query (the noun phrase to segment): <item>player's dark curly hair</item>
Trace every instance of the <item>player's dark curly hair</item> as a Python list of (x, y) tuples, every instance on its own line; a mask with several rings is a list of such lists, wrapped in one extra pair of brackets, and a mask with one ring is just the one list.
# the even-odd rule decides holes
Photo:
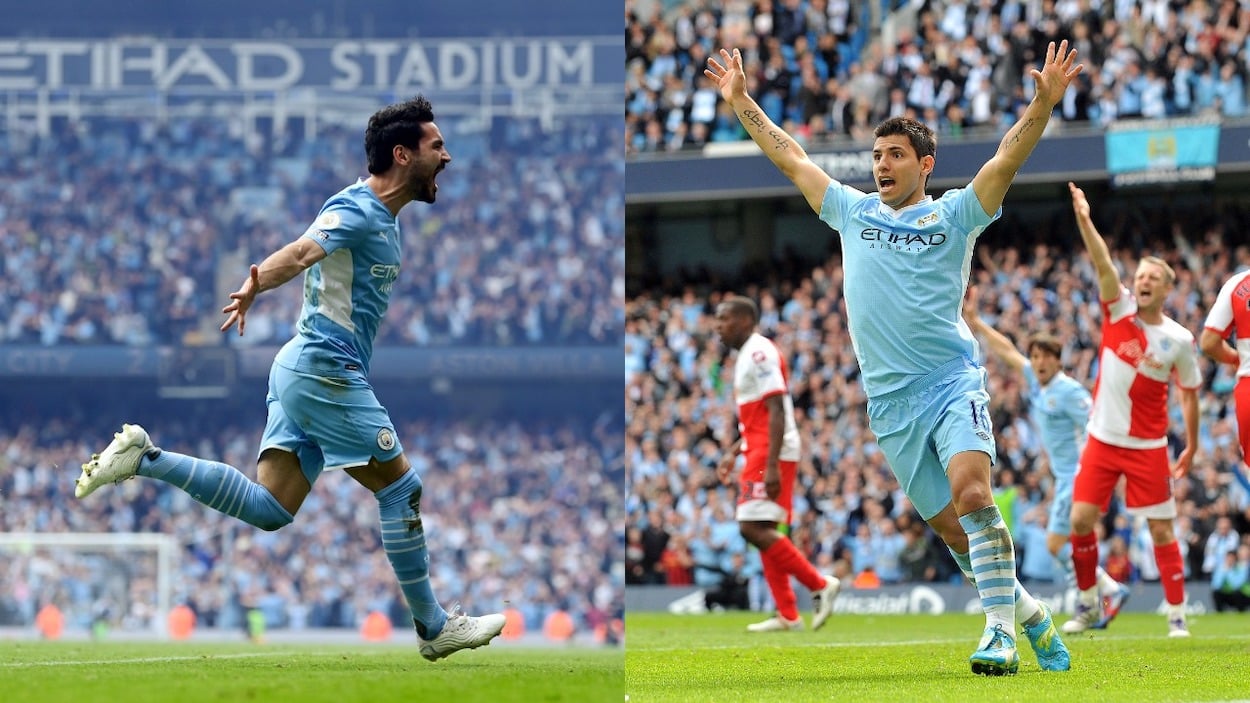
[[(926, 156), (936, 156), (936, 136), (934, 131), (927, 125), (914, 119), (903, 117), (894, 117), (886, 120), (878, 125), (874, 131), (874, 136), (878, 138), (886, 136), (902, 135), (907, 137), (908, 141), (916, 152), (918, 160)], [(926, 185), (930, 176), (926, 175), (924, 180)]]
[(365, 133), (365, 147), (369, 173), (380, 174), (390, 169), (393, 164), (393, 149), (397, 144), (416, 150), (423, 135), (423, 125), (434, 121), (432, 107), (428, 99), (419, 94), (412, 99), (382, 108), (370, 117)]
[(874, 136), (878, 138), (886, 136), (901, 135), (906, 136), (920, 159), (926, 156), (936, 156), (936, 137), (934, 131), (922, 122), (906, 117), (895, 117), (880, 123), (874, 131)]

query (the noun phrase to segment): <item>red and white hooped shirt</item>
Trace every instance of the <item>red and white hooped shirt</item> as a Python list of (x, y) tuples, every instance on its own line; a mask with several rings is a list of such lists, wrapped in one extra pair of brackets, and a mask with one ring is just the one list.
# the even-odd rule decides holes
[(750, 462), (758, 452), (759, 460), (766, 459), (769, 440), (769, 413), (764, 399), (779, 394), (784, 394), (785, 427), (780, 455), (781, 461), (797, 461), (800, 456), (800, 440), (794, 415), (793, 402), (788, 390), (788, 368), (775, 342), (757, 333), (753, 333), (738, 351), (734, 375), (734, 394), (738, 409), (740, 433), (743, 439), (742, 451)]
[(1231, 332), (1237, 331), (1236, 349), (1240, 360), (1236, 374), (1238, 378), (1250, 376), (1250, 270), (1235, 275), (1223, 285), (1204, 323), (1204, 328), (1217, 334), (1226, 340)]
[(1126, 288), (1121, 287), (1119, 298), (1102, 304), (1103, 317), (1098, 376), (1095, 384), (1093, 406), (1087, 427), (1089, 435), (1107, 444), (1130, 449), (1148, 449), (1166, 446), (1168, 422), (1168, 381), (1174, 377), (1182, 389), (1197, 389), (1202, 383), (1193, 334), (1166, 315), (1162, 323), (1155, 325), (1146, 324), (1137, 317), (1137, 302)]

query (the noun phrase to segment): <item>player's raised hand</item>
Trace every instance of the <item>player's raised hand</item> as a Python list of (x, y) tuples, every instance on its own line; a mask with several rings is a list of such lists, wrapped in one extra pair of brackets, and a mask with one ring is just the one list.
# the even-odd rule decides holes
[(1039, 101), (1052, 108), (1062, 99), (1063, 95), (1072, 79), (1082, 72), (1084, 64), (1073, 66), (1077, 53), (1075, 49), (1069, 50), (1068, 40), (1061, 41), (1057, 49), (1053, 41), (1049, 43), (1044, 64), (1041, 69), (1031, 69), (1030, 74), (1036, 82), (1036, 96)]
[(1074, 213), (1079, 221), (1086, 221), (1090, 219), (1090, 206), (1086, 197), (1082, 189), (1077, 186), (1072, 182), (1068, 183), (1073, 205)]
[(231, 302), (222, 309), (223, 314), (228, 314), (227, 319), (220, 329), (224, 332), (237, 323), (238, 332), (241, 337), (244, 333), (245, 325), (245, 316), (260, 288), (259, 279), (259, 267), (254, 263), (250, 268), (249, 276), (238, 291), (230, 294)]
[(732, 102), (735, 97), (746, 95), (745, 75), (740, 50), (735, 48), (732, 53), (725, 49), (720, 49), (721, 61), (717, 61), (715, 57), (708, 57), (705, 75), (717, 82), (722, 96), (728, 102)]

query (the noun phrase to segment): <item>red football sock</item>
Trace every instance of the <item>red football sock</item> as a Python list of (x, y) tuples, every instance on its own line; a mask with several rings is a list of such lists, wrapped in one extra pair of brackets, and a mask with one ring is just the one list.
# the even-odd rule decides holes
[(1077, 535), (1073, 533), (1070, 538), (1072, 546), (1072, 557), (1077, 586), (1081, 590), (1086, 590), (1095, 586), (1097, 582), (1097, 571), (1099, 556), (1097, 537), (1095, 533), (1091, 532), (1085, 535)]
[(1177, 605), (1184, 602), (1184, 584), (1183, 563), (1178, 544), (1175, 540), (1165, 545), (1155, 545), (1154, 552), (1166, 601), (1170, 604)]
[(761, 558), (764, 576), (774, 600), (778, 612), (781, 617), (792, 621), (798, 619), (797, 600), (790, 582), (790, 575), (773, 557), (774, 551), (771, 546), (768, 550), (761, 550)]
[(775, 542), (766, 550), (777, 565), (788, 574), (793, 576), (802, 584), (811, 591), (817, 591), (825, 586), (825, 577), (819, 573), (803, 555), (788, 537), (783, 537)]

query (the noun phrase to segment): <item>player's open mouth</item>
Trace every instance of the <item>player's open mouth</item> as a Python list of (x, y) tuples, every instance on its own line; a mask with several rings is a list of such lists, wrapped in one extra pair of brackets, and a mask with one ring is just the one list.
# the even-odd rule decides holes
[(879, 184), (879, 189), (883, 190), (887, 188), (892, 187), (895, 183), (894, 179), (890, 178), (880, 178), (878, 182)]

